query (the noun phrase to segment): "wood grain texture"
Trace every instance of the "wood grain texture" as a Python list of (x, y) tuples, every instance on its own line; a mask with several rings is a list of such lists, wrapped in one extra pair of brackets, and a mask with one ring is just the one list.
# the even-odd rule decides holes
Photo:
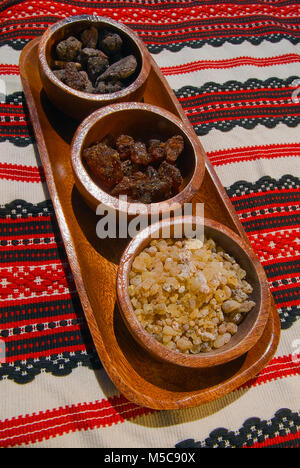
[[(153, 359), (132, 337), (124, 323), (116, 306), (116, 283), (117, 267), (128, 240), (100, 240), (96, 235), (95, 226), (99, 218), (95, 214), (86, 204), (75, 186), (70, 157), (70, 145), (77, 127), (77, 122), (62, 115), (48, 100), (43, 89), (38, 69), (38, 48), (39, 38), (29, 43), (23, 50), (20, 59), (20, 73), (34, 130), (50, 193), (66, 250), (84, 312), (99, 356), (109, 376), (125, 397), (138, 404), (157, 409), (174, 409), (192, 407), (218, 398), (235, 389), (257, 374), (272, 358), (278, 345), (280, 330), (279, 317), (273, 301), (271, 307), (269, 319), (262, 336), (255, 346), (244, 355), (224, 365), (202, 369), (185, 368)], [(205, 215), (220, 222), (229, 227), (248, 242), (247, 237), (229, 200), (206, 155), (202, 149), (206, 164), (205, 175), (201, 189), (193, 199), (205, 203)], [(144, 94), (144, 102), (158, 105), (174, 113), (188, 125), (190, 125), (178, 102), (154, 61), (149, 57), (151, 68)]]
[[(205, 218), (186, 216), (178, 216), (172, 219), (163, 220), (150, 226), (135, 236), (126, 248), (119, 263), (117, 278), (117, 297), (119, 309), (126, 324), (134, 339), (151, 354), (157, 359), (183, 367), (202, 368), (217, 366), (233, 360), (248, 352), (258, 341), (262, 335), (269, 317), (270, 307), (270, 295), (264, 271), (260, 263), (247, 243), (230, 229), (216, 221)], [(134, 259), (149, 243), (153, 238), (161, 237), (162, 232), (170, 232), (170, 237), (174, 237), (174, 230), (179, 227), (181, 232), (185, 232), (183, 228), (195, 228), (196, 224), (204, 227), (204, 233), (207, 237), (212, 239), (237, 261), (240, 266), (247, 272), (246, 280), (252, 285), (253, 289), (250, 299), (255, 302), (255, 306), (246, 316), (238, 328), (238, 332), (233, 336), (228, 344), (218, 349), (205, 353), (191, 355), (173, 351), (164, 346), (145, 330), (138, 320), (131, 304), (128, 287), (129, 283), (129, 275)]]
[[(39, 43), (38, 54), (38, 64), (43, 87), (50, 101), (60, 110), (73, 118), (80, 120), (85, 117), (98, 108), (117, 102), (132, 101), (141, 101), (150, 71), (150, 64), (147, 58), (147, 50), (144, 44), (139, 38), (135, 32), (126, 26), (111, 19), (92, 15), (81, 15), (69, 17), (55, 23), (48, 28), (43, 35)], [(109, 94), (93, 94), (80, 91), (70, 88), (57, 78), (50, 67), (54, 59), (54, 46), (60, 41), (73, 34), (78, 34), (91, 25), (100, 30), (107, 29), (117, 33), (122, 37), (124, 53), (129, 55), (133, 54), (136, 57), (138, 65), (134, 82), (122, 90)]]

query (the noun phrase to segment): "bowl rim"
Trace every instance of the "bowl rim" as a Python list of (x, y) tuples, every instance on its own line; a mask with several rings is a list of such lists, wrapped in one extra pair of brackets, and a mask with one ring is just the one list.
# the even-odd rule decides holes
[[(119, 264), (116, 284), (117, 302), (119, 310), (128, 329), (133, 337), (142, 347), (159, 360), (181, 366), (195, 368), (202, 368), (216, 366), (220, 365), (238, 358), (246, 353), (258, 342), (262, 335), (268, 320), (271, 300), (266, 278), (263, 268), (250, 246), (238, 235), (226, 226), (218, 222), (208, 218), (196, 216), (182, 216), (160, 221), (149, 226), (137, 234), (129, 243), (124, 251)], [(133, 310), (128, 292), (129, 278), (132, 263), (135, 257), (149, 242), (151, 234), (165, 227), (178, 225), (184, 223), (190, 224), (203, 223), (203, 221), (205, 226), (213, 228), (230, 237), (239, 247), (243, 249), (246, 255), (252, 264), (257, 275), (260, 294), (260, 303), (256, 318), (252, 325), (244, 337), (232, 347), (222, 352), (220, 347), (217, 354), (188, 355), (168, 349), (145, 330), (136, 317)]]
[[(80, 124), (75, 133), (71, 145), (71, 162), (76, 184), (80, 186), (78, 191), (84, 192), (85, 196), (93, 198), (93, 205), (97, 207), (100, 203), (107, 207), (129, 216), (144, 215), (155, 215), (163, 213), (168, 213), (177, 208), (181, 208), (184, 203), (188, 203), (199, 189), (203, 181), (205, 172), (205, 160), (202, 148), (198, 139), (191, 128), (187, 125), (174, 114), (159, 107), (150, 104), (133, 102), (127, 102), (123, 103), (116, 103), (106, 106), (95, 111), (91, 114)], [(194, 170), (190, 180), (184, 188), (172, 198), (159, 202), (148, 204), (125, 201), (111, 195), (105, 191), (98, 185), (93, 180), (84, 166), (82, 160), (82, 151), (85, 138), (90, 130), (96, 122), (109, 115), (115, 113), (127, 111), (128, 110), (147, 111), (155, 114), (159, 117), (169, 120), (181, 130), (189, 141), (192, 147), (194, 156)]]
[[(49, 26), (47, 30), (42, 34), (38, 47), (38, 52), (39, 64), (45, 74), (52, 84), (57, 86), (67, 94), (75, 96), (80, 99), (90, 102), (97, 103), (107, 103), (115, 101), (117, 99), (122, 99), (138, 90), (146, 81), (150, 72), (150, 64), (146, 57), (147, 50), (145, 45), (134, 31), (122, 23), (104, 16), (90, 15), (77, 15), (62, 19)], [(112, 26), (128, 36), (137, 45), (141, 60), (141, 70), (133, 83), (121, 90), (108, 94), (94, 94), (73, 89), (58, 79), (53, 72), (48, 63), (46, 56), (46, 48), (49, 40), (56, 31), (64, 28), (68, 25), (74, 23), (80, 23), (86, 21), (97, 23), (103, 23), (108, 27)]]

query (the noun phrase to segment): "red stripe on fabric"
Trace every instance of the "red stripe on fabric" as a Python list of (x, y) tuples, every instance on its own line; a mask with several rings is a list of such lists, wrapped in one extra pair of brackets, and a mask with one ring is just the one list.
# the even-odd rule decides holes
[[(47, 232), (43, 232), (41, 233), (37, 233), (23, 234), (18, 236), (18, 240), (20, 241), (30, 239), (34, 240), (35, 239), (40, 239), (41, 241), (45, 238), (55, 238), (56, 233), (52, 232), (52, 233)], [(60, 239), (55, 239), (56, 244), (59, 245), (63, 245), (63, 241)], [(9, 236), (4, 237), (7, 241), (12, 240), (16, 239), (15, 238), (14, 236), (9, 237)], [(9, 218), (5, 218), (6, 219), (9, 223)], [(26, 266), (30, 264), (26, 262)]]
[[(269, 219), (278, 218), (292, 214), (290, 213), (285, 212), (281, 212), (279, 213), (270, 213), (262, 215), (258, 215), (252, 216), (242, 219), (242, 223), (244, 221), (245, 223), (258, 220), (261, 219)], [(295, 210), (292, 212), (293, 215), (300, 214), (300, 210)]]
[(270, 381), (279, 379), (295, 375), (300, 375), (300, 359), (298, 360), (294, 359), (292, 355), (282, 356), (273, 358), (267, 366), (259, 373), (257, 377), (251, 379), (239, 388), (248, 388), (266, 383)]
[[(232, 101), (209, 102), (209, 101), (202, 104), (200, 103), (187, 107), (186, 105), (184, 108), (185, 112), (191, 116), (200, 115), (203, 113), (207, 114), (211, 112), (231, 110), (258, 109), (265, 106), (279, 107), (290, 106), (292, 103), (291, 95), (277, 99), (276, 97), (264, 97), (252, 98), (248, 96), (247, 98), (232, 102)], [(179, 101), (183, 100), (179, 97)], [(192, 112), (187, 112), (190, 110)]]
[[(9, 269), (16, 270), (17, 272), (18, 267), (30, 268), (32, 271), (32, 267), (38, 269), (48, 265), (51, 264), (59, 266), (69, 270), (70, 269), (69, 265), (67, 261), (63, 261), (59, 259), (55, 259), (57, 260), (43, 260), (40, 262), (30, 261), (26, 261), (26, 263), (22, 262), (14, 262), (12, 265), (11, 263), (7, 265), (5, 264), (0, 264), (0, 273), (2, 269), (3, 270)], [(53, 233), (42, 233), (41, 236), (46, 235), (53, 236)], [(32, 235), (28, 235), (29, 238)], [(38, 233), (36, 236), (39, 237)]]
[[(59, 327), (57, 327), (53, 329), (49, 329), (41, 331), (32, 332), (21, 334), (14, 335), (7, 337), (3, 338), (4, 343), (11, 343), (17, 341), (30, 340), (30, 339), (34, 340), (37, 338), (47, 337), (47, 336), (60, 333), (57, 329)], [(82, 328), (86, 328), (87, 326), (86, 322), (85, 322), (75, 325), (68, 325), (70, 326), (65, 325), (63, 328), (67, 329), (68, 332), (73, 332), (71, 331), (77, 332), (81, 330)], [(67, 320), (65, 319), (63, 318), (63, 320)], [(64, 338), (62, 338), (63, 342)], [(17, 326), (20, 327), (20, 325)]]
[[(226, 30), (221, 28), (217, 29), (215, 27), (214, 32), (216, 33), (221, 32), (220, 36), (223, 38), (244, 37), (249, 36), (249, 29), (254, 32), (256, 36), (261, 37), (268, 36), (272, 34), (279, 34), (277, 33), (295, 35), (295, 30), (284, 27), (280, 27), (276, 30), (277, 29), (268, 29), (264, 31), (261, 31), (261, 27), (253, 27), (253, 23), (249, 22), (242, 25), (246, 30), (239, 29), (237, 34), (231, 33), (226, 34)], [(153, 33), (152, 31), (147, 34), (141, 29), (135, 28), (135, 29), (146, 44), (152, 44), (154, 41), (147, 40), (147, 36), (153, 37)], [(190, 38), (186, 39), (174, 39), (174, 37), (171, 33), (169, 42), (178, 43), (187, 42), (191, 40)], [(177, 32), (172, 31), (174, 35), (175, 32), (177, 36), (184, 36), (187, 32), (183, 32), (175, 31)], [(201, 36), (201, 39), (206, 40), (212, 37), (208, 34)], [(160, 45), (165, 45), (165, 41), (157, 41), (156, 39), (155, 44)], [(246, 28), (248, 24), (251, 28)], [(192, 32), (197, 32), (197, 29)], [(236, 26), (235, 24), (235, 29), (237, 29)], [(217, 35), (215, 33), (214, 37)]]
[[(231, 120), (240, 119), (244, 117), (241, 115), (237, 115), (235, 116), (230, 116), (226, 117), (224, 116), (216, 117), (212, 119), (205, 119), (204, 122), (209, 122), (219, 120)], [(248, 109), (255, 110), (260, 110), (258, 109), (266, 110), (264, 105), (259, 106), (259, 105), (253, 105), (249, 106), (242, 106), (238, 108), (239, 112), (241, 110), (250, 110)], [(268, 117), (268, 118), (273, 115), (269, 114), (266, 114), (262, 113), (261, 114), (247, 115), (246, 117), (250, 119), (251, 118), (257, 118)], [(204, 115), (213, 113), (209, 110), (205, 111), (204, 111), (193, 113), (187, 113), (188, 116), (192, 117), (196, 115)], [(275, 105), (269, 105), (268, 108), (269, 109), (285, 108), (290, 107), (285, 104), (277, 104)], [(299, 107), (299, 111), (295, 112), (289, 112), (289, 115), (299, 115), (300, 111), (300, 105)], [(228, 110), (235, 110), (233, 109), (225, 109)], [(202, 122), (201, 120), (200, 123)]]
[[(81, 404), (39, 413), (38, 415), (23, 417), (18, 418), (11, 427), (0, 431), (2, 438), (0, 441), (0, 447), (6, 447), (31, 443), (66, 433), (109, 426), (123, 422), (137, 417), (143, 415), (154, 413), (154, 410), (140, 407), (130, 402), (121, 396), (88, 404)], [(10, 423), (10, 421), (5, 421), (5, 425)]]
[[(0, 447), (6, 447), (32, 443), (67, 433), (72, 432), (109, 426), (134, 418), (156, 412), (148, 408), (138, 406), (130, 402), (121, 395), (120, 397), (113, 397), (105, 400), (88, 403), (81, 403), (77, 405), (68, 406), (24, 416), (20, 416), (0, 422)], [(281, 356), (273, 359), (267, 367), (261, 372), (257, 378), (247, 382), (242, 388), (261, 384), (271, 380), (298, 374), (300, 370), (299, 364), (294, 366), (291, 356)]]
[[(19, 328), (38, 324), (43, 323), (43, 324), (53, 322), (65, 321), (70, 320), (81, 318), (83, 317), (82, 313), (78, 318), (79, 312), (80, 311), (76, 311), (76, 313), (64, 314), (60, 313), (56, 315), (55, 314), (51, 315), (50, 314), (46, 316), (41, 318), (29, 319), (22, 319), (22, 318), (18, 321), (12, 322), (0, 323), (0, 329), (12, 329), (17, 327)], [(23, 338), (27, 331), (23, 334), (18, 336)], [(57, 326), (54, 331), (60, 328), (64, 326)], [(0, 313), (0, 319), (5, 314)], [(36, 332), (32, 331), (27, 333), (34, 333), (34, 337)], [(80, 323), (79, 325), (81, 325), (81, 321)]]
[(272, 287), (272, 291), (276, 292), (281, 291), (285, 291), (290, 289), (295, 288), (300, 285), (299, 283), (290, 283), (292, 284), (288, 284), (275, 287)]
[[(269, 260), (265, 261), (264, 260), (264, 265), (269, 265), (274, 263), (278, 264), (288, 262), (286, 261), (291, 261), (291, 260), (295, 262), (300, 261), (300, 257), (296, 256), (292, 256), (294, 257), (282, 257)], [(300, 263), (297, 265), (293, 265), (294, 268), (299, 267), (300, 267)], [(288, 259), (290, 260), (287, 260)]]
[(172, 15), (166, 15), (166, 9), (153, 9), (153, 5), (128, 2), (115, 2), (120, 7), (116, 8), (105, 7), (105, 3), (101, 9), (95, 9), (91, 4), (86, 7), (65, 4), (60, 2), (50, 2), (53, 9), (48, 7), (44, 1), (28, 1), (30, 0), (14, 5), (8, 5), (9, 10), (5, 9), (0, 17), (7, 20), (8, 18), (17, 19), (19, 14), (22, 19), (26, 19), (34, 23), (34, 14), (39, 16), (52, 14), (59, 17), (85, 13), (90, 14), (95, 13), (121, 20), (125, 23), (136, 23), (140, 20), (141, 23), (145, 24), (145, 11), (147, 16), (147, 24), (169, 24), (190, 19), (192, 21), (201, 19), (206, 20), (218, 18), (219, 19), (223, 18), (225, 23), (227, 18), (236, 18), (262, 15), (275, 21), (278, 18), (283, 19), (284, 17), (291, 18), (299, 16), (298, 5), (287, 5), (281, 6), (279, 11), (278, 6), (267, 3), (260, 4), (254, 3), (241, 4), (237, 7), (236, 3), (221, 4), (215, 4), (208, 1), (206, 4), (187, 6), (181, 3), (174, 3), (170, 2), (167, 5), (169, 11), (174, 4), (181, 7), (172, 9)]
[(290, 144), (266, 145), (249, 147), (245, 147), (230, 149), (214, 151), (207, 153), (211, 161), (215, 165), (220, 165), (243, 161), (247, 160), (266, 159), (271, 159), (279, 157), (290, 156), (300, 156), (300, 144), (296, 143), (297, 144)]
[[(30, 353), (12, 356), (13, 357), (7, 357), (6, 355), (6, 363), (15, 363), (13, 362), (18, 361), (25, 360), (31, 358), (47, 357), (50, 355), (56, 354), (60, 354), (64, 352), (70, 352), (81, 351), (85, 352), (91, 346), (88, 342), (87, 344), (83, 344), (77, 345), (72, 344), (72, 346), (67, 346), (48, 349), (40, 352), (35, 350)], [(1, 446), (1, 439), (0, 441), (0, 448)]]
[[(263, 266), (268, 266), (274, 264), (275, 268), (277, 264), (289, 262), (297, 262), (297, 256), (291, 256), (287, 255), (280, 258), (280, 262), (275, 256), (273, 259), (265, 260), (260, 260)], [(288, 269), (292, 268), (295, 269), (300, 267), (300, 264), (296, 265), (289, 265), (291, 266), (289, 268), (285, 267), (283, 268)], [(296, 276), (300, 273), (298, 271), (294, 274), (290, 272), (286, 274), (290, 277)], [(281, 272), (280, 276), (278, 277), (282, 277), (285, 276), (285, 272)], [(255, 241), (251, 241), (252, 245), (255, 249)], [(279, 278), (271, 276), (270, 281), (277, 278)]]
[(168, 75), (183, 74), (206, 69), (221, 69), (232, 68), (242, 66), (250, 66), (265, 67), (284, 64), (291, 63), (300, 62), (300, 55), (290, 53), (292, 54), (284, 54), (279, 56), (258, 58), (247, 56), (242, 56), (235, 58), (219, 60), (203, 60), (191, 62), (185, 64), (167, 67), (161, 67), (162, 74)]
[(5, 224), (9, 222), (11, 224), (17, 224), (22, 223), (26, 224), (31, 222), (35, 222), (37, 221), (39, 222), (44, 221), (49, 223), (50, 221), (51, 223), (51, 215), (43, 216), (45, 215), (37, 215), (36, 217), (30, 216), (26, 216), (26, 218), (19, 217), (15, 218), (7, 217), (9, 218), (4, 218), (0, 220), (0, 224), (4, 223)]
[[(39, 250), (43, 251), (52, 250), (57, 248), (57, 244), (55, 239), (53, 235), (52, 236), (53, 239), (52, 242), (35, 244), (34, 243), (26, 245), (21, 244), (19, 245), (12, 245), (0, 246), (0, 251), (1, 249), (5, 251), (7, 250), (7, 253), (23, 251), (25, 250), (28, 252), (35, 250)], [(12, 240), (14, 240), (13, 237)], [(6, 239), (7, 241), (7, 236)]]
[[(202, 120), (194, 121), (193, 124), (198, 124), (200, 125), (204, 123), (208, 123), (218, 121), (239, 120), (245, 118), (250, 119), (254, 119), (276, 117), (281, 117), (277, 114), (273, 114), (275, 115), (261, 113), (261, 114), (248, 115), (244, 115), (223, 117)], [(295, 113), (289, 113), (290, 117), (291, 115), (295, 116), (300, 114), (300, 109), (299, 112)], [(210, 112), (208, 112), (202, 112), (202, 114), (206, 114)], [(194, 114), (187, 115), (191, 117), (194, 116), (192, 115)], [(262, 105), (262, 109), (265, 109), (264, 105), (263, 107)], [(276, 107), (274, 106), (268, 106), (271, 107)], [(201, 113), (198, 114), (201, 115)]]
[[(273, 276), (268, 278), (269, 283), (271, 283), (275, 281), (277, 281), (281, 279), (292, 278), (297, 277), (298, 279), (300, 272), (299, 274), (299, 271), (295, 273), (283, 273), (277, 276)], [(276, 259), (274, 259), (274, 264), (276, 264)], [(264, 266), (264, 262), (262, 261), (261, 262)]]
[(30, 182), (45, 182), (45, 176), (42, 167), (37, 167), (20, 165), (16, 164), (0, 163), (0, 179), (5, 179), (10, 180)]
[[(28, 122), (24, 119), (22, 120), (17, 121), (19, 122), (14, 121), (6, 122), (1, 122), (1, 127), (12, 127), (16, 126), (17, 123), (18, 127), (26, 127), (28, 126)], [(10, 112), (10, 115), (19, 116), (23, 115), (18, 113), (16, 114), (11, 114)], [(3, 113), (2, 115), (7, 115), (7, 113)], [(1, 135), (3, 135), (2, 132)], [(1, 112), (0, 114), (1, 116)]]
[(19, 75), (19, 69), (18, 65), (2, 64), (0, 64), (0, 75)]
[[(5, 109), (9, 109), (10, 110), (14, 109), (18, 109), (22, 110), (23, 108), (22, 104), (16, 104), (12, 102), (13, 103), (2, 103), (1, 107)], [(16, 114), (19, 115), (21, 114)]]
[[(299, 431), (295, 433), (290, 433), (285, 436), (277, 436), (273, 438), (269, 438), (264, 441), (265, 442), (258, 442), (250, 446), (245, 446), (242, 448), (258, 448), (271, 447), (275, 445), (277, 445), (296, 440), (300, 438), (300, 431)], [(300, 444), (296, 441), (294, 446), (289, 448), (299, 448)]]
[[(267, 210), (271, 208), (290, 207), (294, 206), (297, 202), (291, 200), (291, 201), (282, 202), (280, 201), (276, 203), (267, 204), (263, 204), (259, 206), (247, 207), (249, 208), (242, 209), (238, 209), (238, 214), (244, 214), (262, 210)], [(294, 213), (294, 211), (284, 211), (277, 214), (283, 214)], [(267, 213), (261, 214), (260, 213), (256, 216), (264, 218)], [(242, 218), (246, 221), (250, 218)]]
[(15, 297), (11, 299), (1, 300), (0, 303), (0, 307), (4, 307), (17, 306), (21, 307), (30, 304), (39, 304), (42, 302), (43, 304), (54, 301), (71, 299), (77, 296), (77, 290), (67, 290), (63, 293), (59, 293), (47, 294), (47, 296), (43, 295), (37, 296), (32, 296), (24, 298), (25, 297)]
[(281, 189), (268, 190), (263, 191), (251, 192), (247, 194), (230, 196), (230, 199), (235, 201), (256, 197), (262, 197), (265, 193), (266, 195), (273, 194), (279, 194), (286, 193), (286, 192), (290, 194), (291, 193), (299, 194), (299, 188), (294, 188), (296, 189), (290, 188), (283, 188)]
[[(252, 89), (237, 90), (221, 91), (217, 91), (209, 92), (209, 94), (201, 93), (203, 94), (197, 94), (192, 96), (180, 97), (179, 101), (183, 102), (202, 98), (200, 97), (205, 97), (205, 98), (209, 97), (218, 96), (219, 97), (225, 95), (226, 97), (229, 95), (235, 95), (249, 93), (249, 94), (259, 92), (269, 92), (269, 94), (272, 89), (273, 91), (274, 92), (279, 90), (282, 91), (290, 91), (295, 90), (296, 87), (294, 87), (288, 86), (290, 87), (270, 88), (263, 88), (265, 87)], [(223, 103), (229, 102), (226, 100), (222, 101), (220, 100), (221, 103), (225, 102)], [(215, 104), (215, 100), (210, 103)], [(240, 98), (239, 102), (243, 101)], [(205, 104), (209, 104), (210, 102), (209, 101)], [(275, 94), (274, 96), (274, 100), (276, 98)], [(189, 107), (183, 107), (186, 109)]]

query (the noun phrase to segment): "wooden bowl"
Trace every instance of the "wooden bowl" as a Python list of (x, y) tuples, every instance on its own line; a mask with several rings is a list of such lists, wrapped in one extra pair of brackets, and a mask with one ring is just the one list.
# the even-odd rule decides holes
[[(134, 339), (149, 353), (158, 360), (186, 367), (202, 368), (220, 365), (239, 357), (251, 349), (261, 337), (267, 322), (270, 308), (270, 296), (264, 271), (258, 260), (245, 241), (228, 228), (213, 220), (198, 217), (186, 216), (160, 221), (143, 230), (129, 243), (120, 260), (117, 277), (117, 298), (120, 311), (126, 325)], [(160, 343), (144, 329), (138, 320), (132, 307), (128, 290), (129, 282), (129, 275), (134, 258), (148, 245), (154, 233), (161, 235), (162, 229), (170, 228), (170, 237), (174, 237), (174, 229), (183, 226), (194, 226), (204, 222), (204, 233), (210, 237), (237, 261), (247, 274), (246, 278), (253, 288), (253, 292), (250, 297), (257, 305), (247, 314), (228, 344), (218, 349), (196, 355), (189, 355), (170, 350)]]
[[(130, 219), (138, 214), (153, 215), (159, 215), (167, 212), (170, 218), (170, 209), (181, 207), (184, 203), (188, 203), (199, 189), (203, 180), (205, 169), (205, 162), (199, 141), (194, 132), (172, 113), (152, 105), (139, 103), (119, 103), (97, 110), (82, 122), (75, 133), (71, 146), (71, 161), (77, 188), (89, 206), (95, 211), (100, 203), (121, 214), (126, 214)], [(115, 138), (122, 134), (127, 134), (135, 138), (140, 138), (145, 141), (151, 138), (153, 134), (165, 140), (179, 133), (184, 139), (184, 150), (177, 160), (183, 178), (183, 182), (180, 192), (172, 198), (165, 201), (149, 204), (128, 202), (124, 201), (120, 202), (118, 198), (110, 195), (96, 183), (82, 159), (83, 150), (98, 141), (109, 135)]]
[[(143, 94), (148, 76), (151, 68), (146, 47), (136, 34), (131, 29), (120, 23), (104, 17), (85, 15), (80, 15), (67, 18), (57, 22), (49, 27), (42, 36), (39, 44), (38, 55), (39, 70), (43, 87), (48, 97), (56, 107), (66, 114), (75, 119), (81, 120), (95, 110), (103, 106), (117, 102), (128, 101), (138, 101), (142, 99)], [(135, 80), (127, 87), (117, 92), (109, 94), (93, 94), (80, 91), (73, 89), (62, 82), (56, 77), (51, 68), (51, 64), (54, 58), (54, 50), (57, 43), (73, 34), (77, 35), (91, 25), (99, 29), (108, 29), (119, 34), (123, 40), (123, 48), (125, 53), (132, 54), (136, 57), (138, 65), (135, 75)]]

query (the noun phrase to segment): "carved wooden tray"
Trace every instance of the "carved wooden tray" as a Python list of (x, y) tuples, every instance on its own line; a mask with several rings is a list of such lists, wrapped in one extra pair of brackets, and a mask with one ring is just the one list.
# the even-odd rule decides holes
[[(277, 311), (273, 301), (268, 322), (262, 337), (255, 347), (241, 357), (224, 365), (203, 369), (183, 368), (153, 360), (133, 339), (124, 324), (116, 306), (116, 275), (118, 263), (127, 241), (121, 240), (101, 240), (97, 238), (95, 227), (99, 219), (86, 205), (75, 187), (70, 160), (70, 144), (74, 133), (78, 124), (57, 111), (48, 100), (42, 88), (37, 63), (37, 49), (39, 38), (35, 38), (23, 49), (20, 59), (20, 74), (42, 162), (61, 233), (82, 305), (97, 351), (105, 369), (113, 382), (126, 398), (138, 404), (157, 409), (176, 409), (196, 406), (218, 398), (237, 388), (256, 375), (272, 358), (277, 348), (280, 332), (280, 325)], [(203, 184), (194, 201), (205, 202), (205, 216), (221, 222), (232, 229), (247, 241), (247, 237), (232, 205), (206, 155), (206, 170)], [(146, 103), (157, 105), (174, 113), (190, 126), (188, 119), (155, 62), (149, 54), (148, 59), (151, 64), (151, 71), (144, 97)]]

